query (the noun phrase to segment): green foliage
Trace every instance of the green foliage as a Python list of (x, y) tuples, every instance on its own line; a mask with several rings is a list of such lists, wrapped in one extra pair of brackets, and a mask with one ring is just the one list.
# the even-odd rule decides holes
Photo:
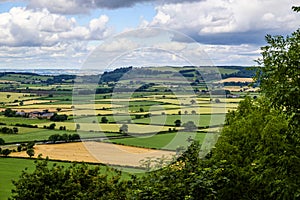
[(29, 142), (28, 142), (26, 146), (27, 146), (28, 149), (32, 149), (34, 147), (35, 143), (36, 142), (31, 141)]
[(178, 119), (174, 121), (174, 123), (176, 127), (180, 127), (181, 125), (181, 120)]
[(29, 150), (28, 148), (26, 152), (27, 154), (30, 158), (35, 155), (34, 154), (34, 152), (35, 154), (34, 149), (30, 148)]
[(260, 86), (262, 91), (270, 101), (271, 105), (286, 112), (290, 114), (300, 112), (300, 78), (299, 80), (300, 72), (299, 68), (300, 64), (300, 29), (298, 29), (290, 36), (285, 37), (281, 36), (273, 36), (267, 35), (266, 38), (268, 45), (261, 48), (262, 50), (262, 59), (258, 59), (258, 63), (262, 66), (256, 76), (255, 79), (260, 82)]
[(4, 145), (5, 144), (5, 140), (2, 138), (0, 138), (0, 145)]
[(50, 120), (53, 121), (57, 122), (61, 122), (67, 120), (68, 116), (64, 114), (63, 115), (59, 115), (55, 113), (53, 116), (51, 116)]
[(19, 130), (17, 130), (19, 129), (15, 127), (11, 128), (5, 127), (0, 127), (0, 132), (4, 134), (17, 134)]
[[(121, 180), (121, 173), (115, 170), (109, 169), (105, 172), (101, 172), (99, 166), (93, 167), (83, 164), (74, 164), (68, 167), (54, 165), (50, 168), (47, 160), (38, 160), (36, 163), (36, 167), (32, 174), (31, 172), (23, 171), (18, 181), (12, 181), (15, 187), (12, 191), (12, 199), (58, 199), (62, 200), (83, 199), (125, 199), (126, 195), (126, 191), (128, 183)], [(107, 174), (113, 171), (114, 175), (110, 176)]]
[(6, 158), (12, 151), (9, 149), (3, 149), (2, 151), (1, 149), (1, 154), (5, 156)]
[(129, 192), (130, 199), (155, 199), (159, 200), (170, 199), (179, 199), (177, 200), (186, 199), (215, 199), (215, 192), (211, 185), (210, 181), (206, 181), (206, 174), (201, 165), (201, 161), (199, 157), (199, 153), (200, 147), (199, 143), (194, 142), (189, 148), (179, 159), (175, 161), (171, 164), (157, 171), (148, 173), (147, 175), (139, 179), (135, 179), (133, 182), (133, 188)]
[(66, 134), (66, 133), (61, 135), (59, 134), (54, 134), (49, 136), (48, 140), (52, 142), (53, 143), (58, 142), (56, 141), (61, 141), (68, 142), (75, 141), (80, 139), (80, 135), (78, 134)]
[(126, 124), (124, 124), (120, 127), (119, 132), (126, 135), (128, 132), (128, 125)]
[(4, 116), (9, 117), (15, 117), (16, 115), (16, 111), (12, 110), (11, 108), (7, 108), (6, 110), (5, 108), (4, 115)]
[(101, 118), (101, 123), (108, 123), (108, 121), (107, 116), (106, 118), (105, 116)]
[(197, 127), (193, 121), (189, 121), (185, 123), (184, 122), (183, 126), (186, 131), (192, 131), (197, 129)]
[(300, 6), (294, 6), (292, 7), (293, 11), (298, 12), (300, 12)]
[(291, 136), (291, 130), (289, 130), (289, 119), (281, 112), (269, 107), (270, 103), (267, 99), (263, 98), (256, 100), (250, 99), (248, 96), (240, 105), (237, 111), (229, 113), (226, 120), (226, 125), (223, 130), (212, 156), (211, 161), (217, 168), (219, 172), (218, 176), (227, 179), (221, 186), (219, 182), (217, 191), (220, 199), (258, 199), (298, 199), (300, 195), (299, 183), (300, 185), (300, 171), (299, 167), (300, 163), (300, 145), (299, 140), (295, 141)]

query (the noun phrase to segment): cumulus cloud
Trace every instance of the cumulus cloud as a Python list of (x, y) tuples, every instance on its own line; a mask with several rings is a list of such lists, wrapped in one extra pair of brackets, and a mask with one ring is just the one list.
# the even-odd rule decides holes
[(293, 12), (292, 13), (291, 7), (297, 3), (295, 0), (289, 1), (254, 0), (250, 2), (247, 0), (211, 0), (209, 1), (199, 1), (190, 3), (174, 4), (168, 4), (160, 5), (156, 7), (157, 14), (152, 21), (148, 22), (143, 21), (142, 26), (154, 26), (170, 28), (183, 32), (194, 38), (199, 42), (211, 44), (230, 44), (253, 43), (262, 43), (264, 35), (268, 33), (273, 34), (283, 34), (288, 33), (297, 28), (300, 16)]
[(39, 47), (40, 46), (29, 47), (16, 47), (0, 46), (0, 56), (1, 68), (8, 69), (12, 67), (15, 68), (61, 68), (61, 67), (74, 69), (80, 67), (81, 63), (83, 63), (86, 57), (90, 50), (87, 42), (60, 43), (53, 46), (45, 46)]
[(96, 19), (91, 20), (87, 26), (79, 26), (74, 18), (68, 18), (65, 16), (50, 13), (47, 9), (39, 10), (31, 10), (20, 7), (14, 7), (7, 13), (0, 14), (0, 45), (5, 46), (52, 46), (64, 42), (75, 40), (79, 41), (81, 40), (102, 39), (108, 35), (110, 30), (106, 25), (109, 20), (107, 16), (103, 15)]

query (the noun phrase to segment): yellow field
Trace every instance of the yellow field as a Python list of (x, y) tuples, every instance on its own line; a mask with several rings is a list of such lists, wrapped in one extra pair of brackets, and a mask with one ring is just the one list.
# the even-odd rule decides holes
[(102, 115), (109, 115), (113, 114), (113, 111), (111, 110), (65, 110), (67, 111), (62, 111), (57, 113), (60, 114), (72, 115), (79, 116), (92, 115), (94, 116), (99, 114)]
[[(125, 166), (140, 166), (140, 161), (149, 157), (159, 158), (163, 156), (171, 158), (175, 153), (175, 152), (156, 150), (134, 147), (104, 143), (96, 142), (79, 142), (75, 143), (55, 144), (41, 145), (37, 145), (34, 147), (35, 153), (35, 157), (41, 153), (43, 158), (48, 157), (51, 159), (70, 161), (74, 161), (83, 162), (81, 161), (89, 162), (109, 164)], [(12, 156), (21, 157), (28, 157), (25, 151), (21, 152), (17, 152), (11, 153)]]
[(231, 78), (227, 78), (217, 82), (220, 82), (218, 83), (233, 82), (250, 82), (248, 83), (253, 82), (253, 79), (251, 78), (247, 78), (233, 77), (229, 77)]
[[(155, 99), (154, 101), (165, 103), (170, 103), (176, 105), (187, 104), (191, 104), (191, 102), (190, 101), (194, 98), (185, 98), (171, 99), (165, 98), (167, 99)], [(195, 98), (194, 100), (196, 100)]]
[[(27, 101), (23, 101), (23, 105), (31, 105), (38, 104), (47, 103), (54, 102), (57, 100), (25, 100)], [(19, 105), (19, 101), (18, 103), (12, 103), (6, 105), (13, 106), (17, 106)]]
[(190, 108), (174, 109), (170, 110), (154, 111), (150, 113), (155, 114), (161, 114), (163, 111), (166, 114), (178, 114), (178, 113), (180, 110), (182, 114), (184, 114), (186, 110), (190, 115), (193, 110), (196, 111), (197, 114), (207, 114), (222, 113), (226, 113), (230, 110), (234, 110), (236, 108), (232, 108), (226, 107), (227, 108), (215, 107), (192, 107)]
[(20, 106), (17, 108), (24, 109), (32, 109), (39, 108), (48, 109), (52, 108), (71, 109), (72, 107), (72, 106), (76, 109), (86, 109), (84, 110), (91, 109), (104, 109), (102, 108), (108, 109), (114, 107), (122, 107), (121, 105), (113, 104), (77, 104), (73, 105), (67, 104), (49, 105), (40, 105), (34, 104), (36, 105), (30, 105)]
[(93, 101), (99, 102), (104, 101), (119, 102), (125, 102), (140, 101), (149, 101), (154, 99), (152, 98), (145, 97), (143, 98), (124, 98), (126, 97), (122, 98), (114, 98), (114, 97), (113, 95), (111, 99), (105, 99), (95, 100)]
[(31, 94), (27, 93), (22, 93), (6, 92), (0, 92), (0, 102), (6, 103), (10, 102), (14, 102), (16, 100), (20, 101), (23, 100), (30, 99), (34, 99), (38, 97), (32, 97), (28, 96)]

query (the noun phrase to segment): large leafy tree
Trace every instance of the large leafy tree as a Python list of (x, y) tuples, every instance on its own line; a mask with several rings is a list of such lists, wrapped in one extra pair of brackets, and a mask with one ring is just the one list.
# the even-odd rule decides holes
[(237, 111), (229, 113), (226, 120), (227, 125), (223, 129), (222, 134), (216, 146), (211, 159), (212, 165), (216, 165), (219, 172), (217, 175), (228, 181), (219, 184), (220, 182), (214, 186), (218, 194), (219, 199), (296, 199), (300, 197), (300, 171), (299, 167), (300, 163), (300, 149), (294, 146), (297, 142), (290, 137), (289, 120), (285, 114), (269, 106), (270, 102), (265, 98), (261, 98), (257, 100), (247, 98), (241, 102)]
[(261, 66), (260, 70), (257, 75), (256, 78), (260, 83), (261, 90), (271, 101), (272, 106), (287, 112), (289, 114), (299, 114), (300, 112), (300, 42), (300, 28), (290, 35), (286, 37), (282, 36), (275, 36), (267, 35), (266, 38), (268, 45), (261, 48), (262, 50), (262, 58), (257, 60)]

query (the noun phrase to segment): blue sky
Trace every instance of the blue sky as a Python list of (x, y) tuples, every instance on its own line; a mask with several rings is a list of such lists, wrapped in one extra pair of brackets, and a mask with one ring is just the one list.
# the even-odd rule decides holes
[[(149, 28), (158, 27), (178, 32), (190, 37), (194, 42), (201, 46), (215, 65), (255, 65), (254, 60), (260, 56), (260, 47), (265, 44), (263, 37), (267, 34), (278, 35), (286, 35), (299, 28), (300, 15), (291, 11), (291, 7), (298, 4), (296, 0), (280, 0), (276, 1), (266, 0), (211, 0), (166, 0), (162, 1), (154, 0), (55, 0), (27, 0), (21, 1), (16, 0), (12, 1), (1, 1), (0, 6), (0, 68), (4, 69), (25, 68), (80, 68), (94, 49), (120, 33), (141, 28)], [(187, 47), (187, 42), (177, 38), (173, 38), (174, 41), (168, 40), (161, 44), (150, 43), (154, 46), (162, 46), (169, 50), (171, 46), (179, 51), (177, 47)], [(124, 49), (124, 45), (139, 48), (139, 46), (123, 38), (122, 43), (113, 43), (118, 46), (114, 50)], [(158, 64), (160, 56), (158, 52), (157, 57), (153, 57), (151, 63), (155, 60)], [(133, 48), (128, 48), (133, 52)]]

